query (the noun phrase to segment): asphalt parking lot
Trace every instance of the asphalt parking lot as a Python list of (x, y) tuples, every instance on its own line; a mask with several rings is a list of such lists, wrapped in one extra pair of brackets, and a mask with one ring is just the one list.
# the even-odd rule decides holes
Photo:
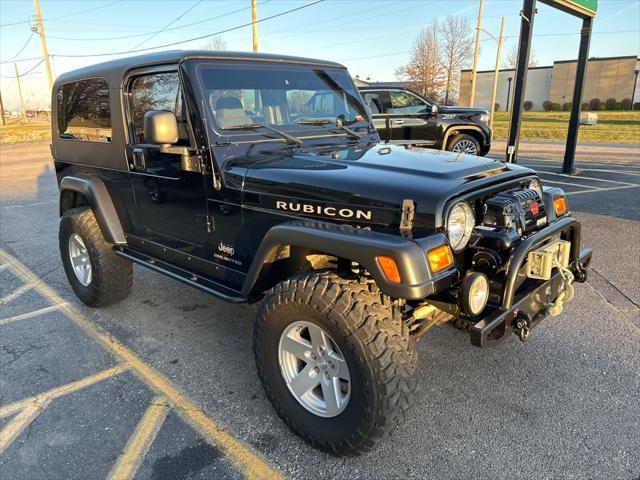
[(525, 157), (522, 163), (538, 170), (546, 183), (564, 188), (577, 217), (583, 222), (583, 242), (596, 250), (590, 282), (577, 286), (576, 298), (559, 318), (546, 319), (523, 345), (515, 337), (493, 349), (481, 350), (470, 346), (467, 337), (448, 327), (432, 331), (419, 343), (418, 401), (409, 420), (364, 457), (343, 459), (317, 452), (291, 433), (273, 412), (256, 375), (251, 348), (251, 325), (254, 307), (229, 305), (153, 272), (136, 267), (132, 293), (124, 302), (99, 310), (88, 309), (76, 299), (66, 281), (59, 257), (57, 188), (46, 142), (0, 146), (0, 479), (73, 478), (322, 478), (348, 479), (409, 478), (459, 479), (464, 478), (573, 478), (640, 479), (640, 198), (640, 149), (578, 163), (579, 176), (561, 176), (558, 162)]

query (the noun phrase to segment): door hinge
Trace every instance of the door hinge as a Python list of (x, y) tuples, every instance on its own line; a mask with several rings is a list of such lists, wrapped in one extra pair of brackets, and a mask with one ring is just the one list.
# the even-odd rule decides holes
[(401, 216), (400, 224), (399, 229), (402, 236), (407, 238), (411, 238), (412, 234), (413, 222), (415, 214), (415, 202), (410, 199), (404, 199), (402, 203)]
[(215, 222), (214, 217), (210, 216), (206, 216), (206, 221), (207, 229), (208, 233), (213, 233), (215, 230)]

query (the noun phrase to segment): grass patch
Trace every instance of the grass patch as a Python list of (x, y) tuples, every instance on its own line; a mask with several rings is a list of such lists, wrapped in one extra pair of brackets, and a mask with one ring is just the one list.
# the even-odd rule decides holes
[(0, 144), (13, 143), (29, 141), (48, 140), (51, 138), (51, 126), (47, 123), (34, 123), (36, 122), (24, 123), (15, 122), (0, 128)]
[[(619, 143), (640, 143), (640, 111), (630, 112), (598, 112), (598, 125), (580, 125), (578, 140), (584, 142)], [(524, 112), (521, 128), (521, 140), (561, 141), (566, 140), (570, 112)], [(496, 112), (494, 119), (494, 140), (507, 140), (510, 112)]]

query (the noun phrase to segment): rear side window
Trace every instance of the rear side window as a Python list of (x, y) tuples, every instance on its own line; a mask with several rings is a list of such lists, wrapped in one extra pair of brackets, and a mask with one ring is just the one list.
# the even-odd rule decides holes
[(388, 108), (385, 96), (385, 92), (380, 92), (376, 91), (374, 92), (368, 91), (363, 93), (363, 99), (365, 103), (371, 110), (372, 115), (378, 115), (387, 113)]
[(62, 85), (57, 91), (57, 115), (58, 137), (65, 139), (96, 142), (111, 142), (112, 133), (111, 124), (111, 114), (108, 85), (104, 79), (87, 79)]
[(412, 114), (427, 113), (427, 107), (426, 103), (410, 93), (401, 91), (393, 91), (390, 92), (392, 108), (389, 113), (396, 114)]

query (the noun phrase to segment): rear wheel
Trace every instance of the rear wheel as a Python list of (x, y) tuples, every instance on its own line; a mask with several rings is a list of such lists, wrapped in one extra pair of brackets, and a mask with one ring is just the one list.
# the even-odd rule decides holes
[(99, 307), (118, 302), (128, 296), (132, 285), (132, 262), (116, 255), (113, 250), (113, 244), (106, 242), (103, 236), (91, 209), (87, 207), (81, 207), (67, 210), (61, 218), (59, 234), (59, 244), (63, 265), (69, 282), (77, 296), (86, 304), (93, 307)]
[(457, 153), (463, 153), (473, 155), (480, 155), (480, 145), (477, 139), (470, 135), (466, 134), (457, 134), (449, 141), (448, 150)]
[(381, 295), (374, 283), (341, 278), (337, 274), (326, 271), (302, 275), (282, 282), (274, 287), (265, 297), (257, 315), (254, 330), (254, 350), (257, 368), (266, 393), (278, 414), (294, 432), (315, 447), (340, 455), (358, 455), (371, 449), (377, 440), (403, 419), (411, 406), (414, 388), (413, 376), (417, 363), (415, 343), (409, 336), (408, 329), (395, 313), (388, 298)]

